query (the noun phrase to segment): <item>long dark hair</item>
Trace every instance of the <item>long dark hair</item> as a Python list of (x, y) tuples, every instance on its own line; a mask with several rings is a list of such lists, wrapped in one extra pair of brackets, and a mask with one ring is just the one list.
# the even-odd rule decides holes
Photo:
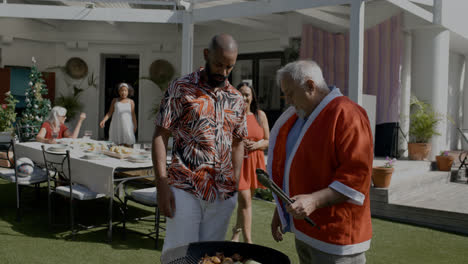
[(258, 102), (255, 91), (252, 87), (248, 82), (242, 82), (238, 84), (236, 88), (239, 90), (243, 87), (246, 86), (250, 88), (252, 96), (252, 101), (250, 105), (250, 109), (251, 111), (254, 115), (258, 123), (260, 124), (261, 122), (259, 119), (259, 113), (258, 115), (260, 108), (259, 110)]

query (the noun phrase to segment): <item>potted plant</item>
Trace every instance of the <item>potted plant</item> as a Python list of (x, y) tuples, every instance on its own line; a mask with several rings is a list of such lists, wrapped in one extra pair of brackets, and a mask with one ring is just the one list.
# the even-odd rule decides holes
[(62, 94), (58, 97), (56, 98), (55, 103), (56, 106), (61, 106), (67, 109), (67, 120), (70, 121), (74, 119), (76, 115), (80, 113), (84, 107), (82, 103), (81, 103), (79, 99), (81, 94), (84, 90), (75, 86), (73, 88), (73, 94), (71, 95), (65, 96)]
[(440, 171), (450, 171), (454, 160), (454, 157), (449, 155), (448, 151), (441, 151), (440, 155), (436, 156), (436, 158), (437, 166)]
[(383, 166), (379, 166), (373, 167), (372, 174), (372, 179), (374, 186), (374, 187), (381, 188), (388, 188), (390, 184), (392, 175), (394, 170), (394, 165), (396, 161), (396, 159), (391, 159), (391, 158), (387, 156), (386, 161)]
[(0, 112), (0, 141), (5, 142), (10, 141), (14, 133), (14, 128), (13, 124), (16, 120), (16, 115), (15, 111), (16, 103), (19, 102), (15, 98), (10, 92), (6, 92), (5, 103), (1, 105)]
[(413, 96), (410, 103), (412, 112), (410, 116), (410, 127), (409, 129), (410, 141), (408, 144), (408, 152), (410, 160), (422, 160), (426, 159), (431, 149), (430, 139), (435, 135), (440, 135), (436, 130), (436, 126), (441, 120), (440, 116), (433, 111), (430, 105), (417, 99), (417, 98)]

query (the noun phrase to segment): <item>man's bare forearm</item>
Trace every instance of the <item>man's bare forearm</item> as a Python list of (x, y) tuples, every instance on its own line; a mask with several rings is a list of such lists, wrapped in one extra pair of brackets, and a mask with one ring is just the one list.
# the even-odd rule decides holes
[(235, 176), (237, 183), (239, 182), (240, 174), (242, 166), (244, 153), (244, 145), (241, 139), (234, 139), (232, 145), (232, 160), (234, 176)]
[(171, 134), (169, 130), (157, 126), (154, 133), (153, 137), (152, 146), (152, 156), (153, 166), (155, 173), (156, 186), (161, 179), (167, 179), (166, 167), (167, 155), (167, 146), (168, 140)]

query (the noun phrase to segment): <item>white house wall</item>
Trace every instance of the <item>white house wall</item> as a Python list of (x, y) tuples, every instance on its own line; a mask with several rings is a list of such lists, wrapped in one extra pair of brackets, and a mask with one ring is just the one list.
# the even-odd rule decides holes
[[(124, 55), (137, 55), (140, 60), (140, 77), (149, 75), (149, 67), (154, 60), (161, 59), (166, 59), (174, 65), (177, 76), (180, 65), (180, 59), (179, 33), (176, 25), (127, 24), (119, 23), (114, 26), (107, 23), (81, 22), (59, 22), (60, 30), (55, 29), (43, 23), (22, 19), (10, 19), (8, 23), (8, 28), (1, 26), (0, 35), (13, 36), (13, 41), (8, 44), (2, 44), (2, 53), (3, 65), (31, 66), (31, 56), (35, 57), (38, 63), (39, 70), (43, 71), (50, 67), (59, 66), (64, 66), (70, 57), (80, 57), (87, 63), (89, 74), (93, 73), (97, 78), (98, 89), (90, 87), (84, 91), (80, 98), (84, 106), (84, 110), (87, 114), (87, 119), (83, 125), (82, 130), (92, 130), (94, 135), (98, 135), (98, 123), (105, 113), (102, 92), (103, 78), (105, 73), (101, 71), (101, 55), (105, 54)], [(152, 82), (143, 80), (140, 82), (139, 115), (138, 133), (140, 141), (150, 141), (154, 127), (154, 120), (148, 115), (154, 102), (159, 102), (161, 98), (161, 91)], [(72, 94), (72, 88), (67, 86), (65, 79), (72, 84), (79, 84), (81, 81), (75, 81), (64, 75), (60, 70), (56, 70), (56, 97), (61, 94), (68, 95)], [(52, 37), (56, 42), (46, 42), (33, 40), (41, 35), (36, 32), (41, 32)], [(67, 42), (83, 42), (88, 46), (84, 49), (68, 48)], [(80, 88), (87, 88), (87, 82), (86, 77)], [(14, 32), (18, 32), (22, 38), (27, 38), (28, 40), (19, 39)], [(71, 121), (69, 125), (74, 128), (75, 122)]]
[(205, 65), (203, 54), (203, 49), (207, 48), (210, 40), (215, 35), (221, 33), (226, 33), (231, 34), (238, 43), (239, 47), (239, 54), (281, 51), (285, 48), (280, 45), (280, 36), (271, 33), (254, 31), (247, 28), (228, 24), (220, 22), (221, 26), (214, 27), (210, 26), (204, 27), (205, 26), (195, 28), (194, 41), (194, 50), (193, 69), (196, 70), (200, 67)]
[(468, 1), (464, 0), (435, 0), (437, 6), (440, 5), (440, 17), (436, 16), (435, 23), (440, 24), (450, 30), (460, 35), (466, 39), (468, 39), (468, 27), (466, 26), (468, 23), (468, 16), (465, 15), (468, 9)]
[[(154, 60), (165, 59), (172, 63), (176, 70), (176, 77), (180, 76), (181, 48), (181, 31), (177, 25), (171, 25), (132, 23), (117, 23), (113, 25), (105, 22), (45, 21), (22, 19), (1, 19), (0, 36), (10, 36), (13, 42), (1, 44), (2, 51), (3, 65), (31, 66), (31, 56), (35, 57), (38, 63), (39, 70), (44, 71), (49, 67), (64, 66), (70, 57), (80, 57), (87, 63), (89, 74), (93, 73), (97, 78), (98, 89), (91, 87), (85, 90), (79, 99), (84, 105), (84, 110), (87, 114), (87, 118), (83, 125), (82, 130), (92, 130), (94, 135), (100, 135), (98, 125), (105, 113), (103, 96), (104, 74), (101, 63), (101, 56), (107, 54), (120, 55), (137, 55), (140, 60), (140, 77), (148, 76), (149, 67)], [(239, 26), (224, 24), (224, 26), (195, 26), (194, 57), (193, 70), (197, 69), (205, 64), (202, 51), (208, 44), (213, 35), (223, 32), (232, 34), (239, 43), (239, 54), (247, 53), (277, 51), (281, 51), (280, 37), (269, 33), (261, 33)], [(140, 84), (138, 137), (140, 141), (150, 141), (154, 128), (154, 120), (148, 116), (153, 103), (161, 101), (162, 96), (161, 92), (151, 81), (141, 80)], [(66, 81), (72, 84), (79, 84), (79, 81), (73, 80), (65, 75), (59, 70), (55, 70), (56, 74), (56, 97), (61, 94), (68, 95), (72, 94), (72, 87), (67, 87)], [(80, 88), (87, 88), (86, 78)], [(74, 127), (76, 121), (70, 121), (69, 126)], [(78, 44), (85, 46), (81, 49), (76, 48)]]
[(22, 40), (16, 40), (11, 44), (2, 44), (2, 56), (3, 66), (25, 66), (30, 67), (32, 64), (32, 56), (34, 56), (38, 63), (38, 67), (41, 71), (48, 67), (55, 64), (55, 57), (49, 54), (55, 54), (55, 45), (48, 43), (39, 42)]

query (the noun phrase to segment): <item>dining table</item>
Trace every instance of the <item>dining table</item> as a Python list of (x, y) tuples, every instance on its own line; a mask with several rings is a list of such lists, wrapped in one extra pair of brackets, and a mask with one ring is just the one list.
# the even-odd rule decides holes
[[(132, 158), (132, 155), (122, 155), (128, 158), (117, 158), (118, 155), (109, 156), (104, 154), (109, 152), (103, 150), (112, 146), (112, 142), (98, 141), (90, 139), (63, 139), (58, 141), (61, 147), (70, 151), (70, 168), (74, 183), (82, 185), (95, 192), (105, 194), (109, 199), (109, 207), (108, 232), (107, 237), (109, 242), (112, 241), (112, 228), (113, 224), (112, 219), (114, 196), (118, 196), (120, 192), (116, 187), (120, 181), (126, 178), (116, 177), (119, 172), (138, 170), (146, 170), (150, 173), (153, 166), (150, 153), (144, 150), (134, 150), (133, 157), (146, 157), (144, 158)], [(39, 165), (44, 163), (44, 159), (41, 146), (44, 145), (46, 150), (52, 150), (56, 149), (58, 144), (48, 144), (40, 142), (23, 142), (15, 144), (15, 150), (17, 157), (27, 157)], [(95, 149), (92, 151), (88, 150), (91, 148)]]

